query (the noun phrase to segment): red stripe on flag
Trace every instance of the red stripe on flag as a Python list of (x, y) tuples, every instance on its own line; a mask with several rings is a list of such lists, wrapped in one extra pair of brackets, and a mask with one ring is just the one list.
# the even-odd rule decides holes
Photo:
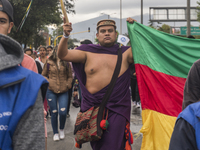
[(140, 96), (142, 107), (143, 110), (148, 109), (156, 111), (164, 114), (177, 117), (180, 112), (181, 112), (182, 108), (183, 94), (184, 86), (186, 79), (169, 75), (156, 71), (153, 70), (147, 66), (139, 64), (135, 64), (137, 77), (138, 85)]

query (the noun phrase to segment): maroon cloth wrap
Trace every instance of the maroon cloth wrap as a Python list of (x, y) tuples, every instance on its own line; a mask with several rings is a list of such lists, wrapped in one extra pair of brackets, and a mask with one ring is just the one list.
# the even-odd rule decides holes
[[(110, 125), (108, 129), (108, 131), (103, 131), (109, 133), (104, 133), (101, 140), (97, 142), (91, 142), (93, 149), (102, 149), (106, 150), (107, 149), (109, 150), (114, 148), (115, 149), (121, 149), (118, 147), (124, 146), (125, 139), (124, 134), (126, 124), (126, 120), (130, 122), (130, 118), (131, 102), (129, 86), (130, 86), (130, 69), (128, 68), (117, 80), (115, 86), (106, 106), (107, 109), (109, 109), (109, 115), (108, 120)], [(107, 91), (108, 85), (96, 93), (92, 94), (87, 90), (85, 86), (86, 82), (86, 75), (84, 69), (84, 64), (80, 63), (73, 63), (73, 67), (80, 84), (82, 94), (81, 111), (83, 112), (87, 110), (93, 106), (99, 106), (102, 100), (104, 95)], [(99, 45), (92, 45), (94, 44), (84, 45), (84, 44), (77, 48), (79, 50), (86, 51), (94, 53), (108, 54), (113, 55), (117, 55), (117, 51), (119, 47), (117, 44), (111, 47), (103, 47)], [(126, 46), (122, 46), (122, 53), (124, 53), (130, 47)], [(114, 142), (106, 142), (108, 144), (105, 144), (105, 140), (111, 141), (109, 140), (116, 141)], [(102, 145), (101, 148), (98, 146)], [(120, 136), (116, 136), (116, 134), (118, 135)]]

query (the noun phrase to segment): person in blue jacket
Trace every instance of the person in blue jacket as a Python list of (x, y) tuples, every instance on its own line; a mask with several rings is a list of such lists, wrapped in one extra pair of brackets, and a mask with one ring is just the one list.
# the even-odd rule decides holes
[(22, 48), (18, 42), (7, 36), (10, 32), (13, 25), (13, 10), (12, 6), (8, 0), (0, 0), (0, 150), (26, 150), (30, 149), (39, 150), (45, 150), (45, 144), (44, 123), (43, 104), (40, 86), (48, 83), (42, 76), (20, 66), (24, 56)]
[(179, 115), (177, 119), (171, 139), (169, 147), (169, 150), (200, 150), (200, 101), (197, 102), (189, 105), (179, 114)]

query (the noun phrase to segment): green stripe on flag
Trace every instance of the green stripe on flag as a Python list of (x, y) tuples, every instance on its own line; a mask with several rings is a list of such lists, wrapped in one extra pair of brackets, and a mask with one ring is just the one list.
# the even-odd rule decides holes
[(149, 67), (153, 70), (161, 72), (170, 75), (179, 77), (186, 78), (190, 68), (194, 62), (200, 58), (200, 40), (196, 39), (190, 39), (172, 35), (159, 31), (135, 22), (134, 24), (127, 23), (129, 35), (130, 37), (134, 60), (135, 64), (141, 64), (145, 65)]

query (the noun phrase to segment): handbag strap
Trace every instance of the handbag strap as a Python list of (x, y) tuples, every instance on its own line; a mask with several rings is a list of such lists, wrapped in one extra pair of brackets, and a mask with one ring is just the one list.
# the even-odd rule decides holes
[(121, 47), (119, 47), (118, 52), (118, 57), (115, 69), (110, 83), (108, 87), (108, 89), (105, 94), (103, 98), (102, 103), (100, 105), (97, 117), (97, 134), (100, 136), (101, 135), (100, 124), (101, 121), (103, 116), (103, 112), (106, 105), (111, 94), (113, 90), (119, 74), (121, 68), (122, 56), (122, 51)]

